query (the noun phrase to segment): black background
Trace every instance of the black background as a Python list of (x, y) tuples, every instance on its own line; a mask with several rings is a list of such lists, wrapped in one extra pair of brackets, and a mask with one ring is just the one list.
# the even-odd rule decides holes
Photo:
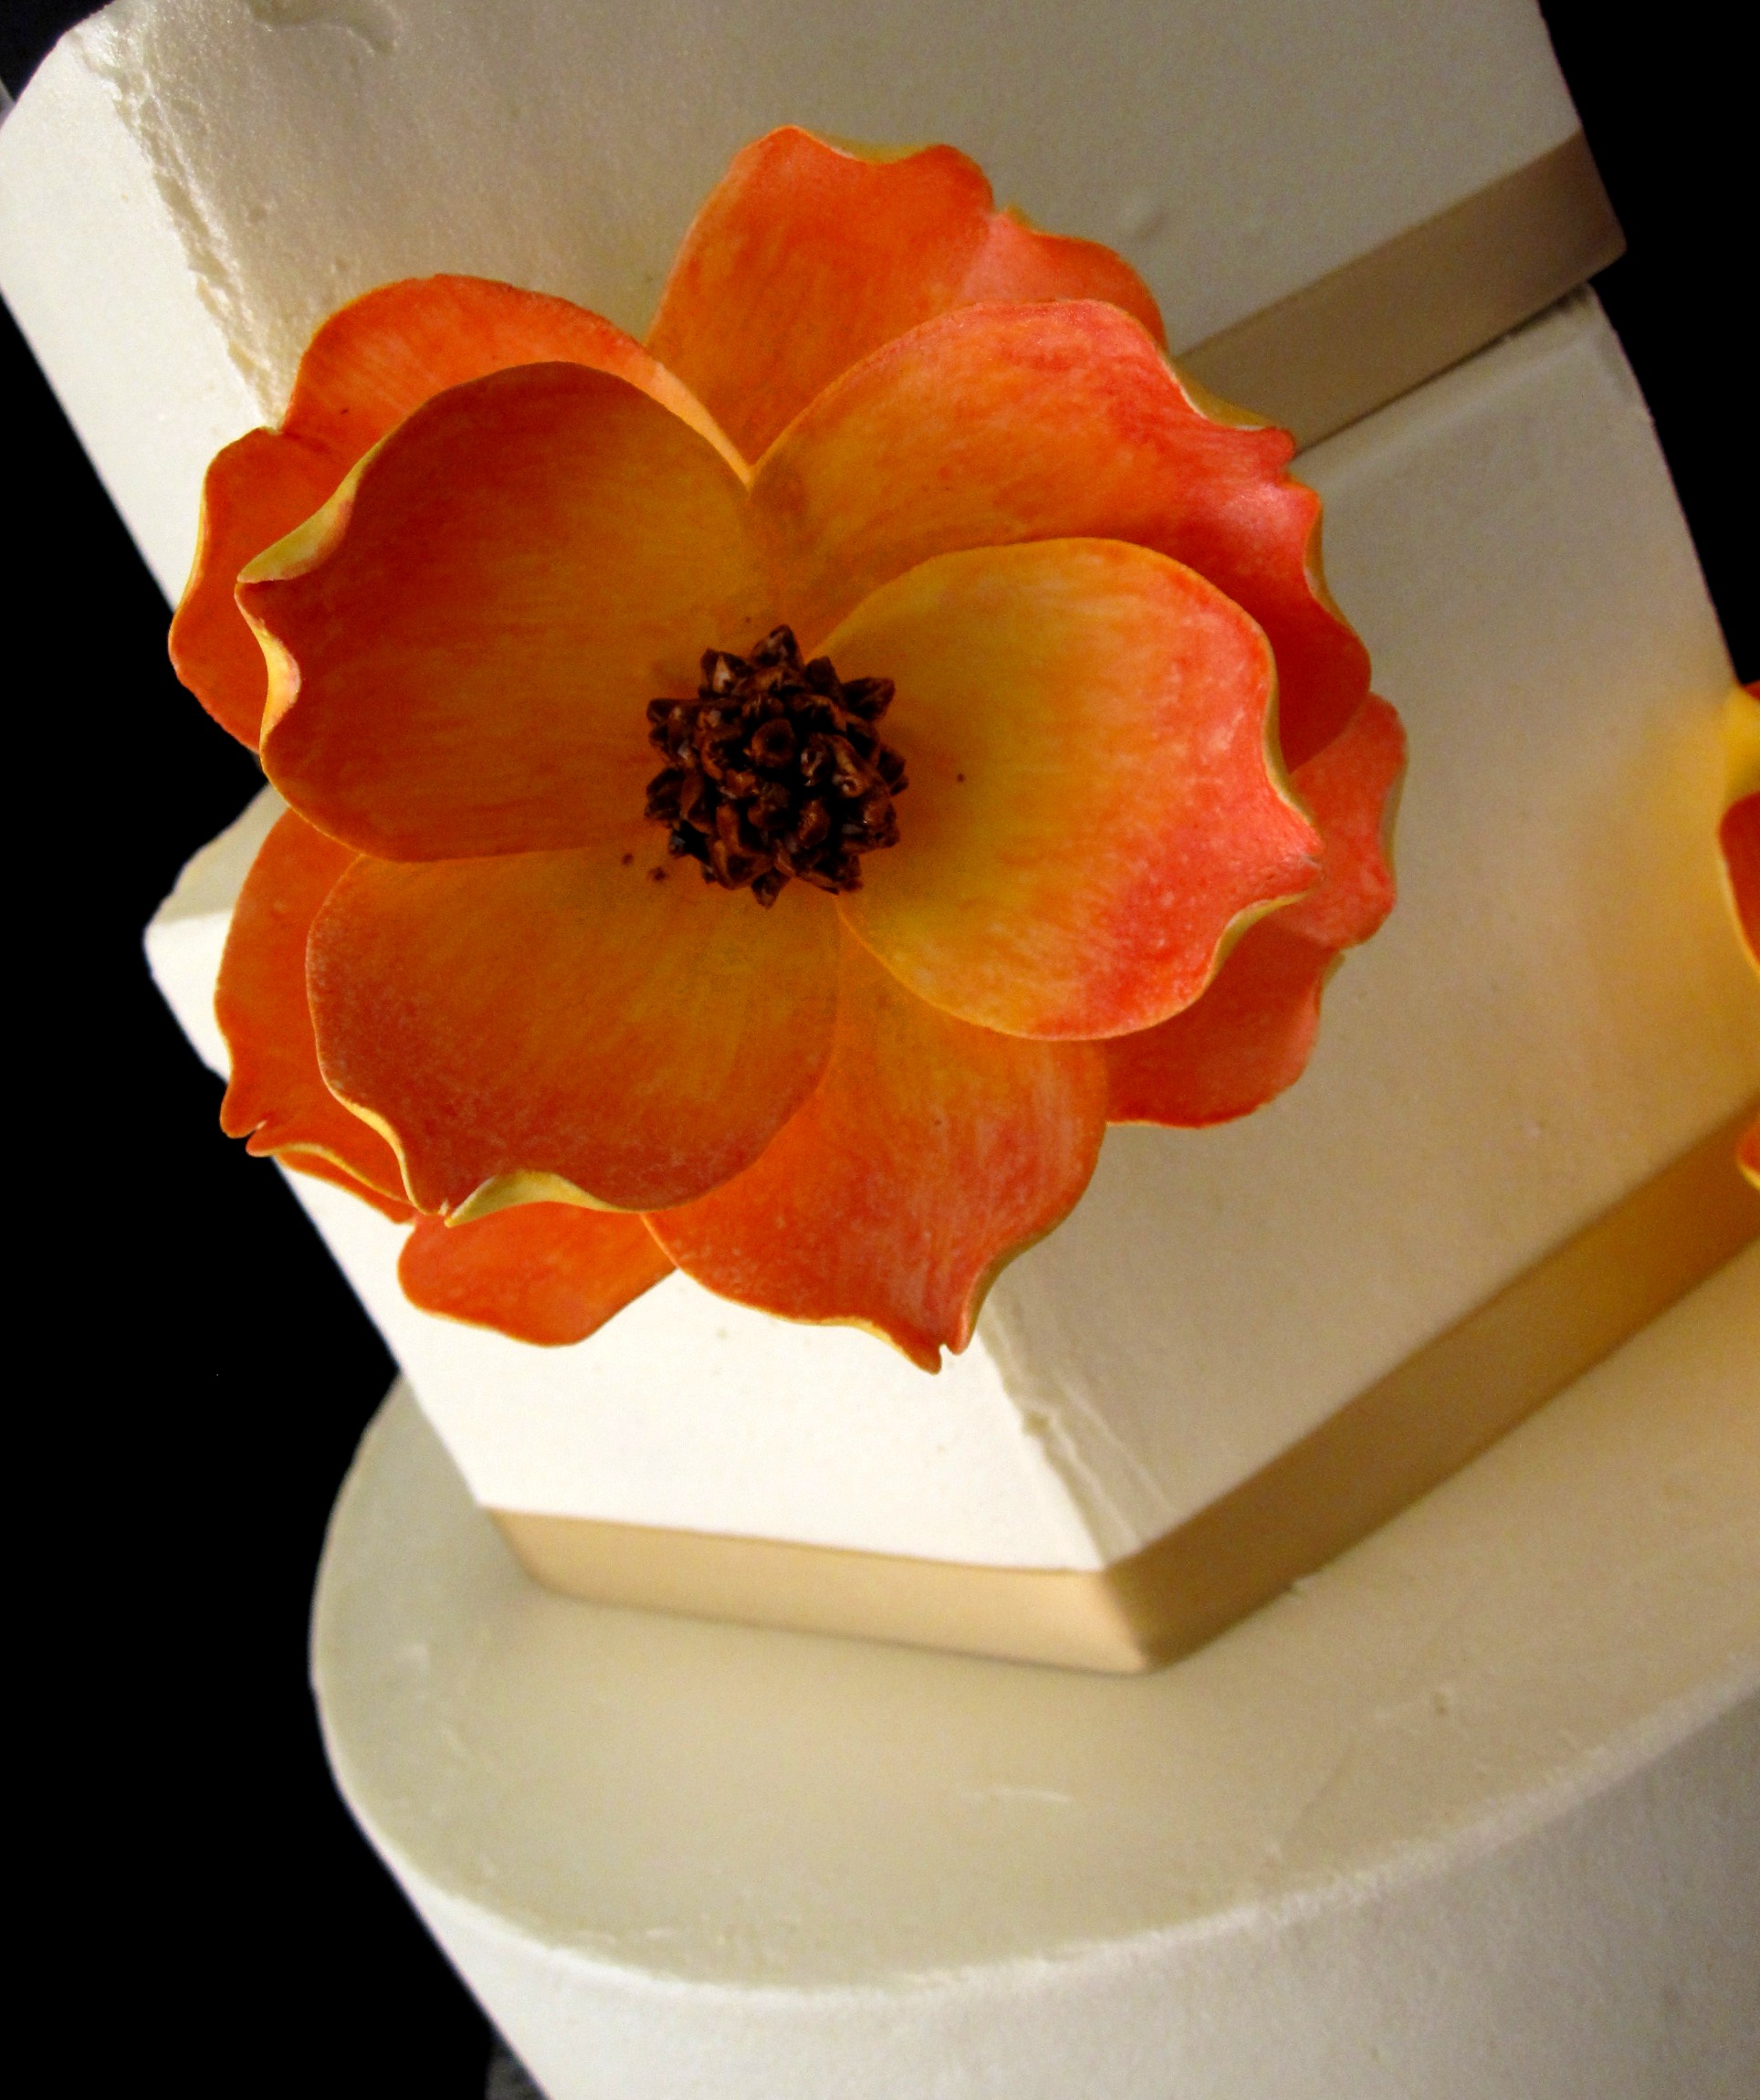
[[(326, 1776), (305, 1682), (309, 1590), (330, 1505), (359, 1435), (393, 1372), (384, 1349), (275, 1174), (218, 1135), (218, 1085), (197, 1065), (145, 974), (140, 931), (187, 856), (239, 810), (257, 782), (254, 761), (205, 719), (168, 671), (164, 605), (12, 325), (0, 314), (0, 384), (13, 552), (1, 568), (10, 793), (14, 1011), (14, 1332), (47, 1332), (52, 1346), (14, 1395), (16, 1507), (29, 1509), (16, 1621), (37, 1729), (25, 1810), (49, 1845), (37, 1951), (50, 1976), (73, 1981), (93, 2017), (52, 2037), (62, 2075), (77, 2090), (157, 2075), (189, 2094), (390, 2095), (478, 2100), (489, 2042), (486, 2024), (346, 1817)], [(1753, 182), (1736, 154), (1749, 121), (1719, 9), (1676, 5), (1662, 34), (1628, 37), (1614, 9), (1555, 0), (1544, 12), (1630, 247), (1598, 286), (1646, 391), (1741, 674), (1760, 677), (1748, 509), (1754, 447)], [(0, 78), (14, 93), (79, 5), (0, 0)]]

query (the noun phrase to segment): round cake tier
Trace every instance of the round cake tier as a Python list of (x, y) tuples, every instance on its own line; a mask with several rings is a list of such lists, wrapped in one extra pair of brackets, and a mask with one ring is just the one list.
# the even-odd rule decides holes
[(544, 1593), (518, 1571), (405, 1392), (396, 1390), (367, 1439), (337, 1508), (318, 1592), (313, 1672), (330, 1753), (342, 1790), (389, 1866), (551, 2100), (1704, 2100), (1760, 2091), (1760, 1248), (1752, 1250), (1445, 1486), (1206, 1649), (1158, 1675), (1116, 1679), (592, 1607)]

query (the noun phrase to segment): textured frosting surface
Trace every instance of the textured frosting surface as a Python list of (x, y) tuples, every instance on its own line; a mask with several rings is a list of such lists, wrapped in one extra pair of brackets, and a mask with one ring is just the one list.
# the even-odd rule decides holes
[(1152, 1538), (1322, 1420), (1760, 1091), (1760, 994), (1733, 932), (1708, 838), (1721, 801), (1721, 711), (1733, 675), (1649, 417), (1613, 333), (1587, 295), (1303, 457), (1300, 468), (1325, 496), (1327, 574), (1370, 647), (1378, 685), (1402, 710), (1411, 751), (1395, 842), (1401, 900), (1377, 940), (1347, 957), (1329, 990), (1316, 1055), (1301, 1082), (1256, 1117), (1205, 1132), (1113, 1131), (1085, 1204), (1002, 1277), (984, 1332), (1020, 1403), (1044, 1411), (1053, 1450), (1098, 1413), (1139, 1470), (1108, 1465), (1077, 1489), (1103, 1537)]
[(408, 1401), (395, 1399), (364, 1446), (331, 1530), (314, 1630), (315, 1675), (331, 1754), (351, 1803), (551, 2097), (915, 2093), (1160, 2100), (1176, 2069), (1203, 2094), (1627, 2100), (1673, 2091), (1734, 2095), (1760, 2067), (1750, 1983), (1760, 1939), (1754, 1772), (1760, 1735), (1760, 1430), (1751, 1384), (1760, 1344), (1760, 1249), (1743, 1257), (1451, 1483), (1208, 1649), (1155, 1677), (1116, 1681), (581, 1606), (540, 1593), (518, 1574)]
[(942, 140), (964, 148), (1037, 223), (1124, 247), (1161, 299), (1174, 342), (1189, 346), (1282, 298), (1545, 152), (1575, 131), (1576, 118), (1532, 0), (1262, 0), (1248, 15), (1179, 0), (993, 0), (983, 7), (926, 9), (915, 0), (121, 0), (68, 37), (35, 79), (0, 143), (0, 281), (168, 593), (180, 589), (193, 546), (201, 469), (220, 443), (280, 414), (300, 350), (329, 311), (377, 282), (444, 269), (488, 276), (570, 297), (640, 332), (691, 214), (739, 146), (780, 121), (878, 142)]

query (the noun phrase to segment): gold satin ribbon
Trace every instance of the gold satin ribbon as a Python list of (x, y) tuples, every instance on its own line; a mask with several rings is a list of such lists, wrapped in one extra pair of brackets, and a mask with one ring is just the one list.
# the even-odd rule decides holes
[(1195, 1648), (1352, 1544), (1457, 1470), (1760, 1235), (1760, 1193), (1737, 1173), (1733, 1154), (1750, 1109), (1713, 1134), (1234, 1489), (1130, 1557), (1096, 1572), (991, 1567), (507, 1510), (490, 1512), (522, 1566), (545, 1586), (581, 1599), (1115, 1672), (1145, 1671)]
[(1336, 432), (1476, 352), (1570, 292), (1619, 257), (1625, 244), (1586, 141), (1580, 131), (1543, 156), (1298, 292), (1180, 353), (1174, 360), (1212, 392), (1293, 431), (1304, 447)]

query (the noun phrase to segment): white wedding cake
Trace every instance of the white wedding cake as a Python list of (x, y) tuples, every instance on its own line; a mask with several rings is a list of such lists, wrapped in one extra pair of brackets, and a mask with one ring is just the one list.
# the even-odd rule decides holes
[[(770, 126), (962, 146), (1037, 223), (1123, 248), (1200, 380), (1294, 426), (1326, 511), (1326, 572), (1409, 736), (1394, 918), (1336, 976), (1310, 1070), (1259, 1115), (1208, 1130), (1115, 1129), (1082, 1205), (997, 1282), (970, 1349), (930, 1377), (865, 1334), (772, 1319), (674, 1274), (581, 1342), (548, 1349), (417, 1309), (397, 1283), (403, 1228), (322, 1181), (290, 1179), (404, 1370), (339, 1505), (317, 1606), (314, 1672), (337, 1775), (373, 1842), (551, 2100), (808, 2095), (1608, 2097), (1746, 2093), (1760, 2081), (1760, 1587), (1755, 1533), (1760, 1213), (1730, 1161), (1760, 1083), (1760, 990), (1733, 929), (1714, 851), (1730, 668), (1640, 394), (1585, 281), (1619, 243), (1531, 0), (1197, 6), (810, 7), (787, 0), (619, 9), (556, 0), (120, 0), (59, 46), (0, 132), (0, 284), (168, 595), (182, 588), (211, 454), (282, 411), (302, 347), (330, 310), (380, 282), (444, 268), (559, 293), (640, 332), (691, 212), (737, 147)], [(234, 900), (280, 803), (269, 790), (189, 866), (147, 937), (155, 974), (199, 1053), (227, 1069), (212, 998)], [(1196, 1648), (1169, 1670), (1127, 1681), (617, 1610), (625, 1601), (1126, 1671)]]

